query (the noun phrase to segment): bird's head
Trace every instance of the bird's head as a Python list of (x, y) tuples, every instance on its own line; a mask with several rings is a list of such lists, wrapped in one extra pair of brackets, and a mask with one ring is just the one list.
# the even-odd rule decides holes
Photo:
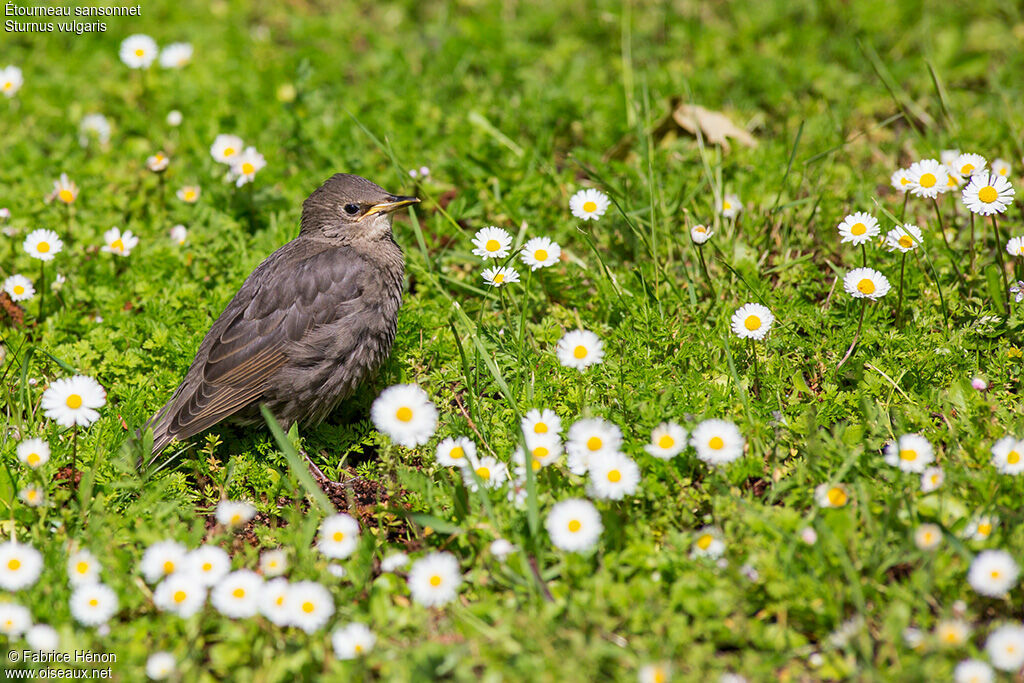
[(417, 197), (393, 195), (369, 180), (353, 174), (336, 174), (326, 181), (304, 201), (301, 222), (301, 233), (322, 236), (346, 241), (363, 240), (377, 240), (390, 236), (392, 212), (398, 209), (420, 201)]

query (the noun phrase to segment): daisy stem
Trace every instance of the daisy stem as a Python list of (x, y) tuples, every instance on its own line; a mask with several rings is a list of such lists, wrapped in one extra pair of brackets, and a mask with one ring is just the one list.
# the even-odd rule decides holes
[(904, 287), (904, 274), (906, 258), (906, 252), (903, 252), (901, 260), (900, 281), (900, 286), (896, 309), (895, 321), (897, 328), (899, 328)]
[(964, 278), (956, 264), (957, 258), (949, 242), (944, 229), (944, 223), (941, 215), (941, 211), (938, 202), (937, 197), (933, 197), (933, 204), (935, 208), (939, 226), (939, 230), (942, 236), (948, 252), (950, 256), (950, 261), (954, 271), (962, 286), (966, 286)]
[(973, 273), (975, 266), (975, 215), (973, 211), (970, 214), (970, 268)]
[(858, 342), (866, 312), (867, 298), (862, 298), (862, 306), (858, 324), (857, 330), (849, 348), (842, 359), (836, 367), (839, 369), (849, 358), (852, 354)]
[(996, 240), (996, 249), (999, 266), (1000, 275), (1000, 279), (1003, 284), (1003, 291), (1005, 299), (1005, 311), (1007, 316), (1009, 316), (1009, 303), (1008, 284), (1006, 280), (1006, 274), (1003, 256), (1002, 257), (1003, 245), (1000, 235), (995, 213), (990, 216)]
[(708, 271), (703, 253), (703, 249), (701, 245), (696, 245), (695, 247), (697, 251), (704, 276), (712, 295), (712, 302), (717, 298), (717, 294), (713, 284), (713, 282)]
[(78, 429), (76, 424), (73, 428), (73, 436), (72, 440), (73, 444), (73, 450), (71, 466), (71, 470), (69, 474), (69, 481), (73, 486), (74, 482), (74, 475), (77, 463), (77, 437)]
[(65, 203), (65, 231), (67, 236), (66, 239), (70, 242), (71, 232), (71, 207), (69, 203)]
[(521, 307), (519, 333), (519, 345), (520, 366), (525, 368), (525, 329), (530, 291), (533, 269), (527, 271)]
[(905, 222), (906, 209), (909, 197), (909, 192), (904, 191), (904, 198), (901, 211), (900, 219), (901, 223)]
[(866, 242), (861, 244), (862, 250), (862, 266), (867, 268)]
[(754, 389), (755, 396), (760, 398), (761, 392), (760, 388), (759, 367), (758, 357), (757, 355), (756, 346), (752, 338), (748, 338), (748, 343), (750, 352), (753, 358), (754, 370), (755, 370)]
[(45, 280), (45, 261), (40, 260), (40, 295), (39, 308), (37, 320), (41, 322), (43, 318), (46, 285)]

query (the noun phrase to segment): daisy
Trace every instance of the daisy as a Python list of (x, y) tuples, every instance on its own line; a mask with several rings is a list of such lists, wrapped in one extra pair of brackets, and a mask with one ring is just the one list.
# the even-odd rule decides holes
[(63, 427), (81, 426), (88, 427), (100, 417), (97, 409), (106, 404), (106, 393), (102, 386), (91, 377), (76, 374), (74, 377), (55, 380), (43, 393), (41, 404), (46, 417), (55, 421)]
[(662, 663), (657, 663), (644, 665), (638, 672), (638, 679), (639, 683), (668, 683), (671, 679), (671, 671), (668, 664)]
[(78, 196), (79, 190), (76, 184), (70, 181), (66, 173), (61, 173), (59, 179), (54, 182), (54, 190), (51, 196), (66, 204), (72, 204)]
[(437, 410), (424, 390), (414, 384), (393, 385), (383, 391), (374, 402), (371, 408), (371, 418), (378, 430), (384, 433), (399, 445), (410, 448), (425, 444), (434, 434), (437, 422)]
[(118, 608), (118, 599), (114, 591), (109, 587), (101, 583), (91, 583), (76, 587), (70, 598), (70, 610), (75, 620), (86, 626), (99, 626), (108, 622)]
[(161, 150), (155, 154), (148, 157), (147, 156), (146, 165), (150, 171), (159, 173), (167, 169), (169, 165), (169, 159)]
[(1010, 175), (1011, 169), (1009, 162), (998, 158), (993, 160), (991, 167), (991, 172), (1005, 178)]
[(382, 572), (394, 572), (405, 566), (409, 563), (409, 558), (407, 554), (403, 552), (395, 552), (390, 554), (381, 561), (380, 567)]
[(40, 467), (49, 461), (51, 453), (50, 448), (47, 442), (40, 438), (33, 438), (20, 442), (16, 450), (18, 460), (34, 469)]
[(158, 585), (153, 594), (154, 605), (160, 610), (170, 612), (182, 618), (191, 617), (204, 607), (207, 595), (207, 586), (193, 574), (186, 572), (179, 572), (169, 576)]
[(264, 584), (263, 579), (257, 574), (249, 570), (242, 569), (230, 573), (214, 586), (210, 595), (211, 604), (225, 616), (232, 619), (245, 618), (255, 616), (258, 611), (258, 603), (261, 590)]
[(920, 550), (927, 551), (934, 550), (941, 543), (943, 536), (941, 528), (937, 524), (926, 523), (921, 525), (915, 530), (914, 537), (915, 544)]
[(500, 487), (508, 478), (507, 467), (493, 457), (487, 456), (482, 458), (467, 458), (467, 466), (463, 467), (462, 472), (464, 484), (471, 491), (477, 491), (481, 483), (485, 488), (492, 489)]
[(745, 441), (737, 426), (733, 422), (717, 419), (710, 419), (702, 422), (695, 427), (691, 434), (691, 444), (696, 449), (698, 458), (710, 465), (720, 465), (730, 463), (741, 457), (744, 449)]
[(40, 507), (45, 501), (45, 497), (43, 489), (37, 485), (32, 484), (22, 488), (19, 492), (19, 497), (24, 503), (30, 507)]
[(244, 144), (241, 138), (235, 135), (223, 134), (219, 134), (211, 145), (210, 152), (215, 161), (229, 165), (233, 164), (235, 160), (241, 152)]
[(917, 248), (922, 243), (923, 237), (921, 230), (915, 225), (908, 223), (893, 228), (886, 235), (885, 240), (885, 244), (889, 252), (898, 251), (904, 253), (909, 252)]
[[(553, 463), (562, 455), (562, 444), (556, 434), (544, 434), (526, 433), (526, 447), (531, 456), (534, 472)], [(526, 463), (526, 458), (522, 449), (517, 447), (514, 460), (520, 463)]]
[(183, 246), (186, 241), (188, 236), (188, 231), (184, 225), (179, 224), (172, 227), (169, 232), (170, 238), (178, 244)]
[(119, 56), (122, 62), (131, 69), (147, 69), (158, 56), (158, 47), (155, 41), (147, 35), (141, 34), (136, 34), (128, 37), (120, 44)]
[(816, 503), (823, 508), (837, 508), (844, 507), (849, 501), (849, 491), (846, 485), (841, 483), (834, 484), (823, 484), (816, 486), (814, 495)]
[(216, 510), (216, 518), (218, 523), (225, 526), (236, 527), (247, 524), (256, 515), (256, 507), (245, 501), (241, 501), (221, 500), (218, 504)]
[(731, 321), (731, 328), (734, 334), (741, 338), (761, 340), (767, 335), (775, 319), (771, 311), (763, 305), (755, 303), (747, 303), (738, 309), (733, 315)]
[(1024, 443), (1011, 436), (1007, 436), (996, 442), (991, 448), (992, 458), (992, 464), (1001, 474), (1017, 475), (1024, 472)]
[(945, 166), (952, 169), (957, 159), (961, 154), (960, 149), (946, 149), (940, 151), (940, 162)]
[(418, 603), (427, 607), (437, 607), (448, 603), (455, 599), (459, 587), (462, 581), (458, 560), (449, 552), (434, 552), (414, 562), (410, 569), (407, 580), (413, 599)]
[(6, 635), (10, 642), (25, 633), (32, 626), (32, 620), (30, 611), (22, 605), (11, 603), (0, 603), (0, 633)]
[(1015, 191), (1008, 180), (1004, 177), (995, 173), (982, 172), (971, 177), (970, 181), (962, 192), (962, 199), (965, 206), (974, 213), (984, 216), (1005, 212), (1009, 205), (1013, 203)]
[(551, 266), (559, 261), (561, 253), (560, 245), (545, 237), (535, 237), (526, 242), (520, 255), (521, 261), (533, 271)]
[(591, 365), (602, 362), (604, 355), (603, 343), (599, 337), (591, 331), (581, 329), (567, 332), (559, 341), (556, 347), (556, 354), (561, 364), (566, 367), (575, 368), (582, 371)]
[(934, 632), (936, 639), (942, 647), (962, 647), (966, 642), (970, 635), (970, 627), (965, 621), (958, 619), (949, 619), (939, 622), (935, 627)]
[(322, 523), (319, 530), (317, 546), (319, 551), (325, 556), (332, 559), (344, 559), (348, 557), (356, 550), (359, 540), (359, 524), (355, 519), (347, 514), (341, 513), (327, 517)]
[(988, 539), (991, 535), (998, 521), (996, 518), (989, 516), (980, 516), (969, 523), (964, 530), (963, 535), (970, 540), (977, 541), (983, 541)]
[(286, 552), (282, 549), (276, 549), (263, 552), (260, 557), (260, 570), (265, 577), (275, 577), (284, 574), (287, 570), (288, 566)]
[(235, 179), (236, 187), (240, 187), (254, 180), (255, 174), (266, 166), (266, 161), (262, 154), (257, 151), (255, 147), (249, 146), (237, 157), (233, 161), (231, 168), (231, 174)]
[(724, 218), (735, 218), (744, 207), (744, 206), (737, 195), (727, 193), (719, 205), (719, 211)]
[(627, 456), (618, 452), (603, 452), (590, 456), (588, 470), (590, 480), (589, 492), (594, 498), (610, 500), (619, 500), (636, 492), (640, 479), (640, 473), (639, 468), (635, 462)]
[(618, 451), (622, 443), (622, 434), (618, 426), (611, 422), (600, 418), (584, 418), (574, 423), (569, 429), (566, 447), (569, 457), (569, 468), (575, 474), (585, 474), (589, 465), (589, 458), (598, 453), (610, 453)]
[(601, 518), (597, 508), (589, 501), (582, 499), (569, 499), (556, 503), (550, 510), (544, 523), (553, 545), (562, 550), (574, 552), (581, 552), (589, 550), (595, 545), (603, 530)]
[(13, 97), (20, 89), (24, 83), (22, 71), (19, 67), (13, 65), (9, 65), (0, 70), (0, 91), (9, 98)]
[(855, 247), (868, 243), (879, 234), (880, 230), (878, 222), (872, 215), (864, 212), (859, 212), (847, 216), (838, 226), (839, 233), (842, 238), (841, 243), (852, 243)]
[(915, 196), (929, 198), (934, 198), (948, 189), (948, 171), (939, 161), (932, 159), (926, 159), (913, 163), (908, 170), (908, 175), (910, 182), (910, 192)]
[(510, 284), (519, 282), (519, 275), (513, 268), (509, 267), (496, 266), (482, 270), (482, 276), (486, 284), (496, 287), (499, 287), (505, 284)]
[(43, 653), (57, 651), (60, 646), (60, 639), (58, 633), (53, 627), (46, 624), (37, 624), (29, 628), (25, 635), (25, 640), (28, 645), (33, 651)]
[(715, 559), (721, 557), (725, 549), (725, 544), (721, 537), (721, 533), (717, 528), (710, 526), (706, 526), (696, 532), (695, 539), (691, 551), (691, 556), (695, 558), (704, 557)]
[(852, 296), (856, 298), (866, 298), (875, 300), (885, 295), (890, 289), (890, 284), (886, 277), (874, 269), (863, 267), (854, 269), (846, 274), (844, 278), (844, 289)]
[(476, 453), (475, 443), (471, 439), (464, 437), (459, 437), (453, 438), (449, 437), (441, 441), (438, 445), (436, 451), (436, 458), (441, 465), (451, 467), (465, 467), (470, 457), (475, 457)]
[(906, 472), (922, 473), (929, 464), (934, 461), (933, 446), (924, 438), (917, 433), (901, 435), (897, 440), (886, 443), (884, 450), (885, 462), (889, 465), (900, 469)]
[(508, 256), (512, 241), (511, 235), (503, 229), (494, 226), (490, 226), (478, 230), (471, 242), (476, 248), (472, 250), (473, 254), (484, 259), (502, 259)]
[(100, 564), (93, 554), (87, 550), (79, 550), (69, 556), (66, 567), (69, 583), (74, 586), (97, 582), (99, 578)]
[(500, 561), (504, 561), (510, 554), (516, 551), (516, 548), (510, 541), (500, 538), (493, 541), (489, 546), (489, 551), (494, 557)]
[(690, 233), (692, 242), (698, 245), (702, 245), (708, 241), (713, 234), (713, 231), (706, 226), (701, 224), (692, 227)]
[(1018, 566), (1009, 553), (1002, 550), (984, 550), (975, 557), (970, 566), (967, 578), (969, 585), (979, 594), (991, 597), (1001, 597), (1016, 585), (1019, 572)]
[(118, 227), (113, 227), (103, 233), (104, 245), (100, 251), (125, 257), (129, 255), (139, 242), (139, 238), (133, 235), (132, 230), (126, 230), (123, 234)]
[(191, 575), (193, 581), (205, 587), (213, 587), (231, 571), (231, 560), (227, 553), (222, 549), (216, 546), (205, 544), (187, 553), (181, 566), (182, 573)]
[(174, 655), (168, 652), (162, 651), (153, 654), (149, 656), (146, 662), (145, 670), (147, 677), (153, 680), (163, 680), (168, 678), (176, 671), (176, 661)]
[(570, 199), (569, 205), (571, 213), (577, 218), (584, 221), (591, 220), (595, 221), (603, 216), (610, 204), (609, 197), (597, 189), (584, 189), (576, 192)]
[(35, 292), (34, 288), (30, 280), (22, 275), (18, 274), (14, 274), (5, 279), (3, 285), (4, 291), (10, 296), (11, 300), (15, 302), (29, 300), (34, 296)]
[(265, 584), (259, 596), (257, 609), (273, 623), (278, 626), (284, 626), (289, 625), (292, 614), (288, 600), (290, 588), (289, 582), (283, 578), (275, 578)]
[(1020, 256), (1024, 256), (1024, 237), (1018, 236), (1009, 239), (1005, 245), (1005, 249), (1008, 254), (1015, 257)]
[[(1016, 303), (1019, 303), (1024, 300), (1024, 281), (1019, 280), (1009, 288), (1009, 293), (1013, 295)], [(972, 382), (972, 386), (981, 392), (987, 389), (987, 384), (982, 380), (975, 378)], [(977, 387), (982, 384), (986, 385), (983, 388), (977, 389)]]
[(189, 64), (192, 58), (193, 52), (193, 48), (191, 44), (187, 43), (173, 43), (164, 47), (159, 56), (160, 65), (165, 68), (181, 68)]
[(38, 579), (43, 567), (42, 555), (30, 545), (19, 543), (15, 541), (0, 543), (0, 588), (9, 591), (16, 591), (34, 585)]
[(369, 653), (375, 645), (376, 637), (368, 627), (360, 623), (351, 623), (335, 630), (332, 634), (331, 640), (335, 655), (339, 660), (350, 660)]
[(181, 111), (177, 110), (171, 110), (167, 115), (165, 120), (168, 125), (172, 127), (176, 127), (180, 126), (183, 121), (183, 116)]
[(969, 178), (976, 174), (985, 170), (987, 162), (985, 158), (977, 154), (969, 153), (963, 153), (958, 155), (951, 165), (953, 172), (964, 178)]
[(681, 452), (686, 446), (687, 434), (686, 430), (674, 422), (662, 422), (651, 432), (651, 442), (643, 447), (646, 452), (655, 457), (666, 460), (673, 458)]
[(26, 252), (31, 256), (42, 261), (52, 261), (56, 254), (62, 251), (63, 244), (56, 232), (46, 229), (38, 229), (29, 233), (24, 240), (23, 247)]
[(140, 570), (147, 583), (153, 584), (163, 578), (183, 569), (186, 565), (186, 548), (181, 544), (174, 541), (163, 541), (152, 544), (146, 549), (140, 562)]
[(1024, 626), (1017, 624), (1006, 624), (995, 629), (989, 636), (985, 644), (985, 649), (991, 661), (993, 667), (1000, 670), (1010, 672), (1018, 672), (1024, 664)]
[(953, 679), (954, 683), (992, 683), (995, 679), (995, 674), (993, 670), (986, 662), (975, 659), (967, 659), (958, 663), (953, 672)]
[(890, 182), (893, 188), (900, 192), (905, 194), (909, 190), (910, 182), (910, 177), (907, 169), (898, 169), (890, 176)]
[(307, 633), (313, 633), (323, 627), (335, 611), (334, 601), (329, 591), (321, 584), (311, 581), (301, 581), (290, 586), (286, 603), (290, 612), (289, 623), (303, 630)]
[(193, 204), (197, 202), (201, 193), (201, 188), (198, 186), (187, 185), (177, 190), (176, 195), (180, 200), (186, 203)]
[(921, 489), (923, 493), (930, 493), (938, 489), (944, 481), (944, 471), (938, 467), (928, 467), (922, 472), (921, 479)]
[(523, 432), (528, 436), (531, 434), (538, 435), (551, 435), (556, 437), (561, 431), (561, 424), (560, 419), (555, 412), (549, 409), (530, 409), (521, 419), (521, 427)]

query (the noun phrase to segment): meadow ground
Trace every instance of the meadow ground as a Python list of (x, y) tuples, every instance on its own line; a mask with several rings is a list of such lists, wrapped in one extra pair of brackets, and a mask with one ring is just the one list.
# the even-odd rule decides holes
[[(993, 220), (972, 214), (960, 197), (970, 174), (936, 200), (902, 193), (889, 182), (892, 172), (954, 148), (1008, 161), (1011, 185), (1021, 179), (1024, 12), (1012, 3), (832, 2), (549, 2), (259, 3), (145, 2), (141, 17), (108, 17), (102, 34), (4, 32), (0, 67), (19, 66), (24, 85), (0, 99), (0, 207), (6, 207), (0, 279), (21, 273), (37, 293), (4, 299), (0, 453), (0, 532), (16, 542), (0, 546), (0, 642), (14, 653), (36, 646), (115, 653), (114, 678), (139, 681), (154, 651), (170, 652), (169, 676), (182, 680), (715, 680), (729, 672), (754, 680), (948, 680), (963, 659), (986, 661), (1009, 681), (1024, 661), (1024, 607), (1015, 572), (1022, 553), (1020, 455), (1021, 308), (1010, 291), (1024, 257), (1004, 251), (1006, 240), (1022, 233), (1020, 200)], [(395, 235), (407, 256), (407, 288), (392, 356), (378, 375), (321, 425), (274, 437), (269, 430), (218, 427), (162, 467), (139, 475), (128, 436), (163, 404), (186, 370), (203, 335), (251, 269), (297, 232), (301, 201), (329, 175), (354, 172), (424, 202), (396, 220)], [(232, 569), (274, 574), (260, 553), (282, 548), (288, 581), (325, 585), (334, 612), (315, 625), (243, 614), (201, 591), (193, 615), (160, 598), (162, 569), (139, 565), (147, 548), (167, 540), (228, 550)], [(603, 418), (621, 429), (622, 471), (638, 466), (639, 485), (617, 489), (572, 472), (565, 455), (517, 483), (495, 486), (437, 462), (436, 445), (446, 437), (470, 437), (493, 471), (514, 474), (520, 417), (533, 408), (552, 409), (566, 433), (581, 418)], [(412, 449), (399, 446), (370, 422), (370, 405), (387, 386), (418, 383), (438, 409), (436, 436)], [(43, 389), (77, 373), (95, 378), (107, 393), (95, 424), (70, 429), (47, 417)], [(454, 600), (429, 608), (406, 581), (412, 566), (381, 562), (400, 551), (414, 563), (438, 550), (452, 554), (462, 581)], [(651, 456), (652, 429), (669, 420), (689, 432), (708, 418), (730, 421), (743, 437), (735, 460), (715, 464), (714, 436), (731, 437), (720, 423), (672, 458)], [(137, 32), (195, 48), (187, 66), (132, 69), (118, 57), (123, 39)], [(577, 553), (546, 527), (556, 502), (592, 499), (603, 529)], [(509, 231), (518, 283), (488, 286), (472, 241), (478, 229), (493, 225)], [(669, 117), (681, 103), (722, 112), (757, 144), (715, 145), (713, 125), (696, 138)], [(237, 134), (266, 160), (249, 183), (236, 187), (209, 150), (219, 134)], [(604, 360), (581, 370), (561, 364), (555, 345), (576, 328), (596, 333)], [(359, 520), (359, 544), (324, 555), (317, 530), (332, 507)], [(732, 314), (750, 301), (770, 308), (775, 323), (760, 341), (733, 332)], [(377, 639), (353, 659), (339, 659), (331, 634), (353, 621), (367, 625)], [(549, 237), (562, 247), (558, 262), (531, 272), (515, 251), (533, 237)], [(612, 201), (597, 220), (572, 215), (570, 196), (589, 187)], [(878, 219), (880, 233), (842, 243), (837, 225), (859, 210)], [(51, 261), (35, 259), (22, 245), (36, 229), (53, 230), (64, 245)], [(250, 501), (256, 517), (234, 526), (216, 520), (220, 500)], [(50, 444), (50, 460), (33, 469), (17, 446), (36, 436)], [(920, 226), (906, 253), (881, 241), (900, 221)], [(74, 556), (102, 569), (88, 581), (77, 580), (68, 558)], [(865, 263), (887, 277), (892, 289), (873, 301), (885, 288), (875, 275), (845, 276)], [(333, 482), (317, 488), (300, 450)], [(700, 248), (690, 234), (699, 223), (713, 232)], [(78, 192), (52, 195), (63, 172)], [(743, 203), (738, 215), (721, 209), (728, 193)], [(178, 198), (184, 186), (199, 186), (196, 202)]]

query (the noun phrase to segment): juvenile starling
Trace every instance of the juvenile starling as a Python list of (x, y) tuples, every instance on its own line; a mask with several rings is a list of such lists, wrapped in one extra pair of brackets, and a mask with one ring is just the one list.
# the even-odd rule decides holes
[(374, 183), (356, 175), (334, 174), (304, 201), (299, 235), (269, 256), (250, 275), (206, 335), (182, 383), (165, 406), (146, 424), (154, 433), (153, 456), (159, 454), (173, 439), (184, 440), (228, 418), (245, 425), (262, 421), (258, 405), (265, 404), (286, 429), (294, 422), (313, 423), (321, 422), (340, 401), (352, 394), (359, 383), (378, 368), (389, 352), (395, 336), (404, 270), (403, 253), (392, 237), (392, 211), (419, 201), (416, 197), (393, 196)]

